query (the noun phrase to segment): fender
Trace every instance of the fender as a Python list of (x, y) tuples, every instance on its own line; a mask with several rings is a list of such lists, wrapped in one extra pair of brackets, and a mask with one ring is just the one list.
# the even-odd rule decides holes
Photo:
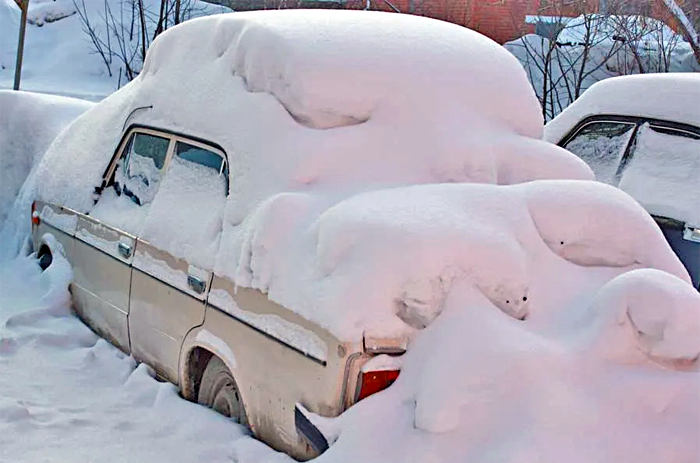
[(178, 373), (180, 388), (184, 397), (195, 401), (193, 378), (187, 374), (189, 357), (193, 350), (198, 347), (205, 349), (210, 352), (219, 357), (236, 378), (239, 383), (239, 379), (235, 374), (237, 368), (237, 364), (235, 356), (229, 345), (222, 339), (206, 328), (206, 316), (203, 324), (193, 328), (188, 332), (183, 341), (180, 351), (178, 366)]

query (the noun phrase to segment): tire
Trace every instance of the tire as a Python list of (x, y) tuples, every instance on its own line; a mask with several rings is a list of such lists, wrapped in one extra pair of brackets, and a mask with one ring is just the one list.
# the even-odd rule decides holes
[(42, 271), (45, 271), (52, 263), (52, 255), (50, 251), (46, 248), (42, 247), (39, 254), (38, 259), (38, 263)]
[(199, 404), (206, 406), (221, 414), (230, 418), (242, 425), (248, 428), (248, 421), (243, 402), (240, 395), (239, 390), (231, 372), (219, 357), (213, 356), (208, 363), (205, 369), (200, 386), (197, 400)]

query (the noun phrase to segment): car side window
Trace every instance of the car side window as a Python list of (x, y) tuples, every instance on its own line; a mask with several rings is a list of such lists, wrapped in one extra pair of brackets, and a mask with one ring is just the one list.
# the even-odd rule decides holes
[(139, 129), (131, 132), (120, 153), (106, 184), (90, 214), (95, 219), (131, 234), (138, 235), (149, 208), (162, 181), (171, 141), (167, 134), (157, 135), (148, 131), (143, 131)]
[(162, 176), (162, 170), (164, 166), (170, 142), (168, 138), (161, 137), (146, 133), (134, 132), (131, 137), (115, 171), (114, 187), (118, 194), (124, 194), (139, 206), (150, 203), (154, 197)]
[(217, 173), (220, 182), (222, 180), (225, 187), (225, 192), (228, 193), (228, 166), (225, 157), (218, 153), (204, 147), (195, 145), (181, 141), (176, 141), (175, 156), (182, 161), (189, 162), (208, 168)]
[(597, 180), (613, 185), (617, 183), (616, 173), (631, 137), (634, 132), (635, 127), (634, 123), (607, 121), (591, 122), (584, 126), (563, 147), (578, 156), (592, 168)]
[(228, 169), (225, 156), (214, 149), (195, 142), (183, 141), (178, 138), (172, 156), (167, 165), (165, 174), (146, 218), (139, 238), (164, 251), (178, 258), (184, 259), (191, 264), (204, 269), (212, 269), (219, 240), (223, 225), (223, 213), (228, 191)]

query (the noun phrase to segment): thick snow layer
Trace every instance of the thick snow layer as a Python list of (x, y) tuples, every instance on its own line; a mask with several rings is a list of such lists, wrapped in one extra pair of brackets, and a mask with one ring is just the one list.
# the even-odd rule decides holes
[(92, 103), (79, 100), (61, 97), (0, 90), (0, 229), (1, 229), (19, 191), (33, 166), (42, 158), (46, 150), (58, 133), (76, 117), (91, 107)]
[[(283, 11), (224, 15), (193, 20), (165, 32), (153, 44), (142, 75), (110, 97), (72, 127), (73, 136), (58, 140), (50, 152), (51, 169), (57, 168), (58, 156), (64, 156), (68, 145), (72, 146), (71, 159), (83, 167), (79, 171), (64, 169), (61, 176), (46, 172), (39, 175), (45, 195), (57, 194), (81, 212), (93, 205), (86, 191), (98, 183), (131, 111), (151, 104), (154, 108), (137, 110), (127, 122), (143, 122), (196, 135), (220, 144), (229, 153), (232, 197), (228, 209), (233, 223), (240, 222), (259, 202), (274, 193), (291, 189), (346, 185), (398, 184), (443, 181), (526, 181), (535, 178), (587, 177), (587, 173), (576, 159), (534, 139), (541, 137), (542, 125), (536, 100), (517, 62), (496, 43), (464, 28), (419, 17), (363, 12), (305, 12)], [(367, 122), (324, 130), (310, 128), (335, 125), (338, 114)], [(523, 164), (532, 170), (509, 169), (510, 161), (518, 162), (522, 153)], [(307, 114), (306, 120), (289, 112)], [(323, 75), (327, 83), (318, 82)]]
[[(550, 253), (577, 266), (616, 268), (650, 267), (663, 270), (690, 282), (687, 272), (671, 250), (655, 223), (633, 199), (615, 188), (598, 183), (575, 181), (540, 181), (511, 186), (463, 184), (417, 186), (371, 192), (349, 198), (315, 216), (311, 197), (303, 201), (300, 196), (281, 195), (272, 199), (274, 206), (260, 209), (268, 213), (251, 221), (251, 232), (245, 236), (239, 267), (232, 276), (239, 285), (260, 288), (276, 301), (321, 324), (342, 339), (355, 339), (366, 329), (380, 329), (382, 334), (405, 335), (428, 326), (440, 313), (453, 285), (468, 280), (497, 308), (518, 319), (528, 318), (536, 304), (530, 290), (538, 276), (531, 264), (542, 253)], [(277, 209), (296, 217), (296, 221), (283, 221)], [(230, 260), (224, 249), (222, 263)], [(219, 269), (230, 272), (229, 266)]]
[(700, 127), (700, 73), (670, 73), (627, 76), (608, 79), (595, 84), (563, 112), (545, 126), (545, 139), (557, 144), (576, 124), (587, 117), (602, 114), (639, 116), (684, 123)]
[(558, 43), (583, 44), (593, 44), (612, 43), (623, 36), (628, 40), (633, 40), (639, 49), (645, 50), (667, 46), (683, 39), (663, 22), (652, 18), (634, 15), (603, 15), (593, 14), (569, 19), (565, 22), (565, 26), (556, 38)]
[(700, 140), (656, 132), (646, 124), (639, 129), (633, 155), (622, 174), (619, 187), (640, 202), (650, 213), (664, 217), (670, 217), (694, 225), (700, 226)]

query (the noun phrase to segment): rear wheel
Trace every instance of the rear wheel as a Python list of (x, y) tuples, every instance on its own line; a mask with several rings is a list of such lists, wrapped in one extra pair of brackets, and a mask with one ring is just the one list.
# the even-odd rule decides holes
[(42, 246), (39, 252), (38, 257), (38, 263), (43, 272), (45, 270), (50, 266), (52, 262), (52, 256), (51, 252), (47, 246)]
[(213, 409), (219, 413), (236, 421), (246, 427), (248, 427), (248, 422), (243, 403), (236, 383), (230, 371), (219, 357), (213, 356), (208, 363), (203, 374), (198, 395), (198, 403)]

